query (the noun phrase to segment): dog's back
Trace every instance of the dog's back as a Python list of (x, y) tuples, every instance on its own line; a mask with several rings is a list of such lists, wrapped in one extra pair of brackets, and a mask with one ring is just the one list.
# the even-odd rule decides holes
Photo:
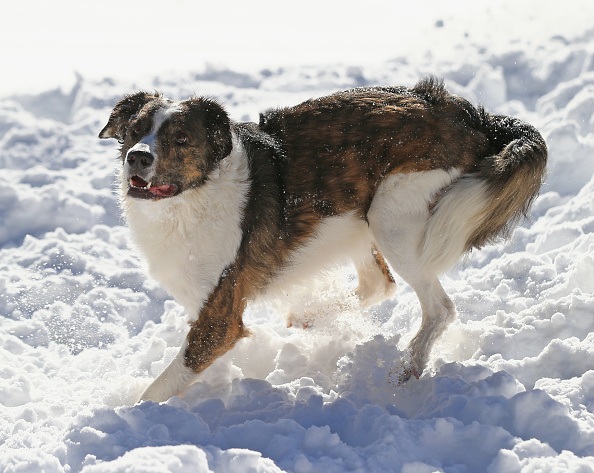
[[(481, 247), (514, 225), (526, 212), (541, 186), (545, 171), (547, 151), (541, 136), (533, 127), (517, 119), (488, 114), (481, 108), (477, 109), (464, 99), (448, 93), (441, 82), (431, 78), (422, 81), (410, 89), (402, 87), (366, 87), (353, 89), (305, 102), (294, 107), (268, 111), (260, 116), (260, 128), (278, 139), (286, 153), (285, 172), (288, 196), (298, 196), (300, 205), (294, 213), (328, 216), (349, 210), (360, 212), (364, 219), (379, 184), (388, 175), (423, 172), (437, 169), (457, 171), (461, 177), (457, 192), (448, 187), (439, 206), (437, 196), (432, 214), (451, 200), (465, 201), (473, 196), (452, 197), (461, 189), (469, 187), (470, 181), (485, 188), (490, 205), (481, 210), (463, 243), (464, 250)], [(436, 232), (446, 234), (437, 216), (431, 226), (429, 240), (436, 238)]]

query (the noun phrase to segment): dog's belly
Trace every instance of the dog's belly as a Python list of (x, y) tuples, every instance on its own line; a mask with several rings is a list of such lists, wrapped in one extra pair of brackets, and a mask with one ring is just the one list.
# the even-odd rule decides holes
[(351, 213), (325, 218), (318, 226), (312, 237), (306, 240), (292, 253), (286, 266), (278, 272), (267, 288), (266, 295), (273, 297), (289, 293), (293, 285), (302, 283), (312, 278), (316, 273), (333, 265), (345, 264), (366, 256), (371, 250), (373, 239), (366, 222)]

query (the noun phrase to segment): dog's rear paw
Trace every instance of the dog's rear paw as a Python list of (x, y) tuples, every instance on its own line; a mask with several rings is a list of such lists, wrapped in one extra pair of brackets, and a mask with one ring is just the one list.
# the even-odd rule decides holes
[(361, 282), (358, 287), (354, 291), (355, 296), (357, 297), (362, 308), (368, 308), (381, 302), (386, 299), (392, 298), (395, 295), (397, 286), (396, 283), (388, 281), (382, 281), (382, 283), (372, 286)]
[(391, 369), (388, 375), (389, 382), (394, 386), (402, 386), (412, 378), (419, 379), (423, 371), (423, 370), (418, 368), (413, 362), (409, 361), (402, 361), (399, 365)]
[(313, 318), (308, 317), (305, 315), (297, 315), (293, 313), (289, 313), (287, 317), (286, 323), (288, 328), (295, 327), (299, 327), (305, 329), (309, 328), (313, 326)]

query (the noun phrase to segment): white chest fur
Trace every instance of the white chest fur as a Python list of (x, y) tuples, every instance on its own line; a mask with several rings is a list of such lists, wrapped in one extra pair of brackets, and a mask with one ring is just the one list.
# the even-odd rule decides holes
[(242, 238), (241, 222), (250, 184), (247, 160), (239, 141), (234, 140), (233, 151), (224, 159), (202, 187), (185, 191), (178, 196), (156, 201), (137, 200), (124, 196), (128, 186), (122, 182), (124, 211), (135, 243), (147, 262), (151, 276), (161, 284), (186, 310), (190, 318), (195, 320), (208, 295), (216, 285), (223, 270), (234, 261)]

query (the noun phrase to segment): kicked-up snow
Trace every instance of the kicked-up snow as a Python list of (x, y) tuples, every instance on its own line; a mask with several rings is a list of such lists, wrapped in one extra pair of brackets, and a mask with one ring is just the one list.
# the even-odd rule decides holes
[[(218, 96), (235, 120), (257, 120), (258, 112), (348, 87), (377, 84), (411, 84), (428, 72), (444, 77), (449, 89), (490, 110), (523, 118), (540, 129), (550, 149), (549, 175), (529, 219), (505, 242), (473, 252), (441, 279), (457, 308), (458, 318), (434, 348), (429, 368), (421, 378), (399, 387), (392, 376), (403, 356), (402, 349), (421, 323), (417, 297), (401, 280), (395, 297), (363, 312), (352, 293), (357, 282), (354, 267), (331, 268), (313, 279), (310, 287), (297, 288), (284, 300), (269, 301), (249, 307), (245, 320), (253, 335), (209, 368), (183, 396), (161, 404), (134, 401), (175, 355), (184, 336), (185, 312), (147, 274), (122, 222), (115, 193), (116, 150), (114, 144), (96, 139), (115, 101), (136, 88), (134, 81), (79, 77), (71, 88), (47, 86), (41, 93), (0, 96), (0, 472), (103, 473), (126, 472), (309, 472), (495, 473), (551, 471), (593, 472), (594, 464), (594, 34), (593, 30), (567, 37), (553, 36), (535, 45), (509, 43), (505, 49), (465, 46), (459, 56), (426, 56), (416, 61), (397, 59), (371, 65), (309, 65), (254, 70), (214, 66), (147, 79), (151, 87), (179, 100), (195, 93)], [(287, 328), (287, 319), (312, 325), (307, 329)]]

